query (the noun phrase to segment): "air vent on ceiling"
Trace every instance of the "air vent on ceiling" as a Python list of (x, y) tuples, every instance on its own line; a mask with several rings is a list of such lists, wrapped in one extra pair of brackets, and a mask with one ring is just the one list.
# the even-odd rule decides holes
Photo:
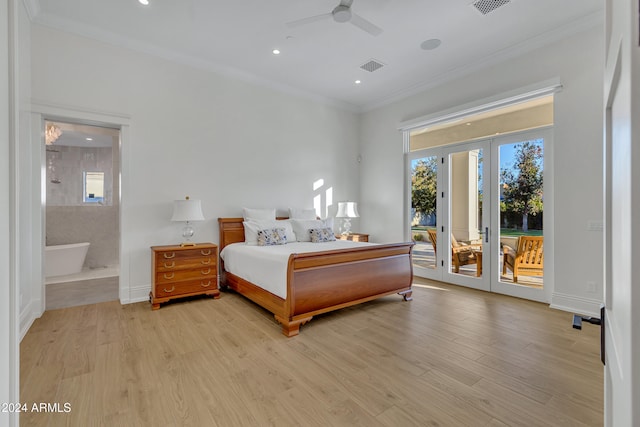
[(382, 63), (374, 59), (372, 59), (367, 62), (361, 65), (360, 68), (366, 71), (371, 72), (375, 71), (383, 67), (385, 65)]
[(510, 3), (511, 0), (476, 0), (472, 4), (478, 11), (484, 15), (486, 15), (500, 7)]

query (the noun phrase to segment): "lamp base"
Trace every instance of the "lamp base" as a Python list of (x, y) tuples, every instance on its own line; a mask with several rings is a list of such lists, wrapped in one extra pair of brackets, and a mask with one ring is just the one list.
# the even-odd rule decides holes
[(343, 223), (343, 230), (341, 234), (342, 235), (347, 236), (351, 234), (351, 219), (349, 218), (344, 218)]
[(186, 221), (186, 224), (184, 228), (183, 227), (182, 237), (187, 240), (180, 244), (181, 247), (185, 247), (196, 246), (196, 243), (191, 242), (191, 239), (194, 235), (194, 230), (189, 221)]

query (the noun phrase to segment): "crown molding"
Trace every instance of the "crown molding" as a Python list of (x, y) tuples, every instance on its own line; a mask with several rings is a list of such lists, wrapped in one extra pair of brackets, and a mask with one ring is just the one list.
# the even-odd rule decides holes
[[(356, 105), (339, 100), (296, 88), (261, 77), (255, 74), (189, 55), (123, 36), (75, 21), (69, 20), (44, 12), (39, 12), (32, 21), (33, 23), (64, 32), (73, 34), (131, 50), (140, 52), (194, 68), (216, 73), (228, 77), (300, 98), (310, 100), (317, 103), (356, 113), (361, 112), (361, 108)], [(36, 2), (39, 0), (22, 0)]]
[(371, 111), (418, 94), (443, 84), (463, 77), (488, 67), (522, 55), (545, 46), (562, 40), (568, 37), (601, 25), (604, 21), (604, 11), (598, 11), (568, 24), (527, 40), (523, 42), (500, 51), (476, 61), (448, 71), (433, 78), (426, 82), (411, 86), (382, 99), (362, 106), (362, 112)]
[(446, 83), (463, 77), (477, 71), (519, 56), (602, 24), (604, 20), (604, 11), (594, 12), (570, 23), (475, 61), (450, 70), (421, 83), (410, 86), (374, 101), (358, 105), (297, 88), (265, 78), (239, 69), (189, 55), (123, 36), (81, 23), (61, 18), (42, 11), (39, 0), (22, 0), (32, 22), (64, 32), (74, 34), (117, 46), (140, 52), (194, 68), (216, 73), (248, 83), (267, 88), (275, 91), (355, 113), (365, 113), (405, 99)]

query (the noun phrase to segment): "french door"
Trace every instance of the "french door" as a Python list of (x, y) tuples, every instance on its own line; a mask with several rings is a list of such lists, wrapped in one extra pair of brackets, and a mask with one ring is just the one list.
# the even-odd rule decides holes
[[(549, 156), (544, 156), (544, 148), (550, 144), (550, 130), (543, 129), (411, 152), (407, 155), (410, 180), (410, 213), (411, 237), (416, 243), (413, 254), (415, 275), (459, 285), (540, 301), (549, 301), (549, 287), (545, 287), (544, 268), (544, 187), (550, 187), (544, 178)], [(527, 263), (516, 264), (516, 258)]]
[(490, 184), (485, 178), (489, 141), (478, 141), (469, 143), (412, 152), (409, 156), (409, 168), (411, 172), (411, 189), (412, 237), (416, 244), (414, 248), (414, 273), (418, 276), (447, 282), (484, 290), (490, 290), (489, 277), (486, 273), (489, 263), (484, 253), (488, 254), (490, 242), (487, 233), (489, 222), (488, 212), (483, 207), (483, 200), (490, 196)]

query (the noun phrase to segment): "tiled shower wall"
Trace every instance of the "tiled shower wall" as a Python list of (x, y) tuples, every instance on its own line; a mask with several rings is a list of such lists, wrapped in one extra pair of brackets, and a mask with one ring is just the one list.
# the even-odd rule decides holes
[[(89, 242), (90, 246), (84, 264), (84, 268), (95, 268), (118, 265), (119, 261), (119, 231), (118, 158), (117, 151), (109, 147), (100, 147), (94, 148), (52, 145), (47, 147), (46, 246), (84, 242)], [(83, 203), (83, 171), (105, 173), (105, 199), (103, 204)], [(56, 184), (52, 180), (61, 181)]]

